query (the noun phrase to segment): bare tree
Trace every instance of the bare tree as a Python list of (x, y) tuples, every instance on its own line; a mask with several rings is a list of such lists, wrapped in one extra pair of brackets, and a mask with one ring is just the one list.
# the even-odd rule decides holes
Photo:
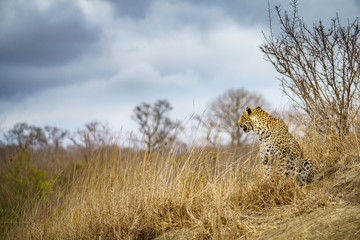
[(142, 103), (134, 108), (133, 112), (132, 119), (139, 124), (139, 129), (143, 136), (146, 147), (148, 152), (152, 152), (162, 146), (173, 143), (176, 138), (176, 134), (177, 130), (180, 130), (180, 124), (171, 120), (167, 115), (172, 109), (170, 103), (166, 100), (159, 100), (152, 105), (146, 103)]
[(74, 135), (70, 138), (73, 143), (80, 149), (86, 161), (89, 161), (94, 155), (96, 153), (100, 150), (105, 147), (113, 144), (115, 138), (114, 138), (108, 125), (97, 121), (93, 121), (85, 125), (84, 129), (78, 129)]
[(219, 136), (221, 133), (225, 133), (230, 139), (230, 145), (234, 147), (239, 146), (243, 144), (247, 135), (244, 135), (238, 126), (237, 123), (246, 107), (246, 106), (250, 106), (255, 107), (260, 106), (264, 108), (268, 107), (270, 105), (260, 95), (253, 93), (249, 92), (242, 88), (236, 90), (231, 89), (219, 96), (213, 101), (209, 105), (209, 107), (206, 113), (203, 117), (199, 118), (205, 125), (207, 141), (213, 145), (215, 145), (220, 141), (222, 141)]
[(292, 14), (282, 10), (279, 6), (274, 7), (280, 22), (281, 33), (275, 36), (272, 31), (270, 9), (269, 7), (270, 29), (270, 36), (264, 35), (265, 41), (260, 47), (266, 58), (282, 76), (279, 80), (281, 81), (283, 92), (294, 101), (298, 110), (305, 113), (310, 119), (312, 124), (316, 124), (319, 130), (326, 133), (330, 130), (335, 130), (340, 137), (349, 134), (349, 119), (351, 112), (355, 115), (359, 112), (360, 52), (360, 33), (359, 18), (352, 22), (348, 21), (347, 25), (343, 26), (338, 16), (332, 19), (330, 27), (326, 28), (321, 20), (309, 28), (298, 15), (297, 0), (292, 0)]
[(45, 135), (42, 129), (42, 128), (34, 126), (35, 125), (30, 125), (24, 122), (22, 122), (14, 125), (14, 127), (5, 134), (5, 139), (7, 140), (8, 144), (13, 144), (17, 145), (20, 149), (27, 149), (38, 146), (45, 145), (47, 142)]
[(54, 154), (56, 154), (59, 148), (63, 142), (66, 137), (68, 136), (68, 132), (57, 127), (49, 126), (45, 126), (44, 129), (45, 130), (44, 133), (47, 141), (46, 145), (49, 146), (51, 146), (53, 149)]

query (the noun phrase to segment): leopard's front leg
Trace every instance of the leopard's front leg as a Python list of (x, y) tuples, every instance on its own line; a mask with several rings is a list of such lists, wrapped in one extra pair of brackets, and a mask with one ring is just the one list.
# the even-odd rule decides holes
[(267, 145), (266, 142), (262, 142), (260, 145), (260, 159), (262, 163), (262, 165), (265, 175), (269, 176), (272, 170), (272, 165), (271, 167), (272, 161), (270, 154), (270, 150)]

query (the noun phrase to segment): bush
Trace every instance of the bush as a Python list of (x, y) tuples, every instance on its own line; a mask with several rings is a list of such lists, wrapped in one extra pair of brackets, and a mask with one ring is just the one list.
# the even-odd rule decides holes
[(52, 184), (53, 180), (48, 177), (45, 171), (37, 169), (32, 166), (32, 159), (27, 150), (22, 150), (17, 155), (12, 158), (13, 166), (5, 171), (5, 173), (0, 178), (1, 183), (0, 188), (0, 222), (2, 226), (9, 226), (16, 222), (20, 215), (26, 203), (32, 205), (37, 201), (42, 199), (50, 194), (52, 190)]
[(292, 14), (282, 10), (279, 6), (275, 7), (281, 30), (278, 34), (273, 34), (270, 14), (270, 35), (264, 34), (264, 42), (260, 47), (266, 58), (274, 67), (277, 72), (281, 74), (279, 79), (284, 93), (294, 102), (297, 109), (309, 119), (309, 125), (315, 125), (318, 130), (327, 135), (335, 134), (341, 137), (349, 135), (352, 125), (352, 112), (356, 117), (360, 110), (359, 88), (360, 82), (360, 23), (358, 17), (353, 22), (348, 21), (344, 26), (338, 15), (332, 19), (329, 27), (325, 26), (321, 20), (308, 27), (303, 19), (298, 15), (297, 0), (292, 0)]

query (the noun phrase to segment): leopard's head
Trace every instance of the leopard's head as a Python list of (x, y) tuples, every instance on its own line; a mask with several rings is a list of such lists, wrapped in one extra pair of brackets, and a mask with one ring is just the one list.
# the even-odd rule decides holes
[(246, 109), (243, 113), (239, 121), (238, 122), (239, 127), (242, 128), (245, 133), (247, 133), (251, 130), (253, 130), (253, 123), (251, 119), (252, 110), (248, 107), (246, 107)]

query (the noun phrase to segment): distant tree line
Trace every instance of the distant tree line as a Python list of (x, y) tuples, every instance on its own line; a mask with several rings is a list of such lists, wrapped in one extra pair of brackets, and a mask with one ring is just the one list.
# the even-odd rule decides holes
[[(14, 146), (20, 149), (45, 149), (55, 155), (66, 143), (71, 145), (80, 151), (84, 159), (88, 161), (95, 152), (107, 146), (116, 144), (116, 137), (108, 125), (97, 121), (87, 123), (84, 127), (71, 133), (58, 127), (50, 126), (40, 127), (23, 122), (15, 124), (12, 129), (9, 130), (3, 135), (7, 146)], [(225, 92), (211, 102), (205, 112), (202, 116), (198, 115), (194, 118), (198, 123), (203, 134), (205, 142), (214, 147), (220, 145), (224, 146), (239, 147), (246, 143), (246, 138), (237, 126), (237, 122), (241, 115), (247, 105), (254, 107), (259, 106), (268, 107), (269, 105), (260, 95), (246, 91), (245, 89), (233, 89)], [(172, 120), (169, 115), (173, 108), (168, 100), (159, 100), (153, 103), (141, 103), (134, 108), (131, 117), (138, 125), (140, 136), (138, 136), (138, 142), (148, 153), (159, 150), (170, 149), (177, 143), (182, 143), (178, 136), (184, 131), (184, 127), (181, 122)]]
[(43, 147), (52, 147), (54, 150), (56, 152), (61, 144), (63, 143), (64, 139), (68, 136), (68, 132), (57, 127), (50, 126), (46, 126), (43, 128), (23, 122), (15, 124), (13, 128), (4, 134), (5, 139), (8, 145), (15, 145), (22, 149), (36, 148)]
[(23, 122), (17, 123), (8, 132), (4, 134), (5, 145), (9, 147), (15, 147), (19, 150), (37, 150), (41, 149), (46, 151), (53, 157), (55, 157), (59, 150), (64, 148), (64, 142), (66, 141), (71, 143), (82, 153), (85, 160), (88, 161), (95, 150), (97, 150), (104, 146), (108, 146), (114, 143), (114, 139), (113, 134), (107, 124), (95, 121), (87, 124), (73, 133), (58, 127), (50, 126), (40, 127)]

